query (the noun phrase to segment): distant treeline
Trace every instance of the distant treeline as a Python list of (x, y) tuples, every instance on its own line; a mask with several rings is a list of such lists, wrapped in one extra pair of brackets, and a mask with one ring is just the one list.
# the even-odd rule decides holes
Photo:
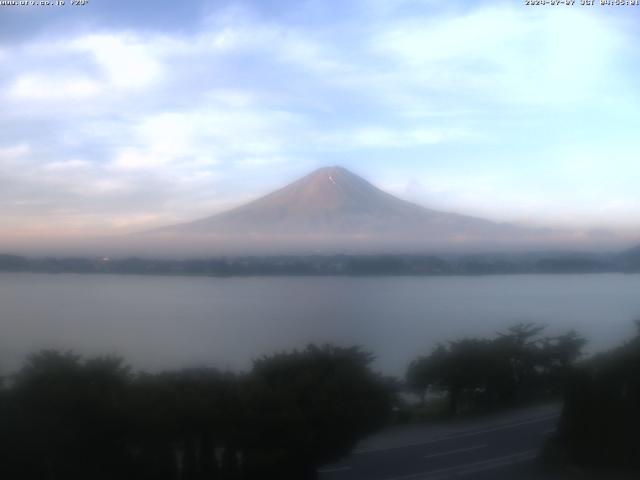
[(225, 257), (175, 260), (169, 259), (130, 257), (126, 258), (45, 257), (33, 258), (5, 254), (0, 256), (0, 271), (19, 271), (61, 273), (103, 273), (126, 274), (229, 276), (308, 275), (477, 275), (500, 274), (634, 272), (640, 271), (640, 250), (632, 250), (622, 254), (566, 253), (447, 255), (302, 255)]

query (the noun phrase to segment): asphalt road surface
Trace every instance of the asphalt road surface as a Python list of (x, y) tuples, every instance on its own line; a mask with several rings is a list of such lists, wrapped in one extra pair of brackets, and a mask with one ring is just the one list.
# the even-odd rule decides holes
[(543, 479), (547, 477), (540, 469), (535, 459), (545, 439), (554, 432), (559, 415), (559, 406), (548, 405), (472, 420), (391, 429), (362, 443), (353, 454), (338, 464), (326, 466), (319, 470), (320, 480), (434, 480), (452, 478), (462, 478), (488, 480), (506, 480)]

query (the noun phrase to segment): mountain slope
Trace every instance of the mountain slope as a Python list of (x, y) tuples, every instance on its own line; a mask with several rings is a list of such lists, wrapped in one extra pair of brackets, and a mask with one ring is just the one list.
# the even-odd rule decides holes
[(311, 235), (420, 236), (430, 240), (481, 239), (518, 235), (523, 229), (511, 225), (496, 223), (473, 217), (436, 211), (397, 198), (379, 189), (360, 177), (341, 167), (335, 166), (319, 169), (283, 188), (235, 209), (196, 221), (162, 228), (158, 231), (170, 233), (241, 235)]

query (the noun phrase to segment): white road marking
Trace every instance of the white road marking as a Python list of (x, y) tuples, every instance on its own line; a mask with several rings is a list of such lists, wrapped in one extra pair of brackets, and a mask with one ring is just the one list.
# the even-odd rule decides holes
[(352, 455), (359, 455), (382, 451), (386, 451), (424, 445), (450, 440), (484, 434), (513, 428), (524, 425), (546, 421), (559, 417), (559, 413), (555, 413), (532, 419), (509, 424), (501, 425), (494, 427), (457, 434), (446, 435), (429, 440), (411, 443), (389, 447), (373, 448), (354, 451)]
[(425, 459), (443, 456), (459, 453), (476, 450), (478, 449), (485, 448), (489, 445), (486, 444), (481, 444), (483, 445), (478, 445), (466, 448), (464, 448), (437, 453), (424, 456)]
[[(514, 454), (482, 462), (478, 462), (464, 466), (462, 470), (458, 471), (456, 475), (465, 475), (482, 471), (490, 470), (510, 465), (535, 459), (539, 453), (539, 449), (531, 449)], [(431, 480), (436, 480), (432, 478)]]
[(459, 475), (465, 475), (493, 469), (525, 461), (531, 460), (536, 457), (538, 450), (532, 449), (501, 457), (496, 457), (491, 459), (429, 471), (397, 477), (389, 478), (385, 480), (437, 480), (442, 478), (446, 478), (452, 474)]
[(335, 181), (331, 175), (330, 174), (329, 178), (333, 184), (337, 185), (336, 181)]
[(320, 469), (319, 468), (318, 473), (330, 473), (346, 471), (350, 470), (351, 467), (347, 466), (342, 466), (344, 467), (339, 467)]

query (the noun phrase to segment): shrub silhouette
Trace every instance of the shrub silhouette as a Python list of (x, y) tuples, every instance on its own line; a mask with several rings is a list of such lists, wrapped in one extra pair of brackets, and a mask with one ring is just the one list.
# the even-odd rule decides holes
[(134, 375), (120, 358), (102, 357), (85, 360), (70, 352), (42, 351), (28, 357), (20, 371), (0, 391), (0, 478), (68, 480), (84, 479), (189, 480), (278, 478), (282, 480), (315, 478), (318, 465), (347, 454), (359, 438), (382, 425), (390, 409), (390, 393), (383, 379), (370, 370), (371, 355), (356, 348), (342, 348), (326, 345), (257, 359), (250, 373), (240, 375), (204, 368)]
[(640, 444), (636, 438), (640, 427), (640, 323), (638, 333), (634, 338), (610, 352), (598, 355), (583, 364), (579, 370), (572, 376), (568, 387), (560, 423), (558, 436), (555, 440), (555, 447), (562, 450), (560, 457), (571, 463), (593, 467), (608, 467), (640, 469)]
[[(255, 362), (249, 380), (251, 385), (248, 404), (250, 421), (255, 427), (253, 443), (258, 451), (249, 448), (247, 462), (252, 470), (265, 472), (265, 462), (270, 465), (279, 478), (314, 478), (319, 464), (337, 460), (350, 451), (359, 438), (381, 426), (387, 417), (391, 407), (391, 397), (382, 378), (372, 373), (369, 366), (373, 356), (356, 348), (323, 347), (309, 346), (304, 350), (261, 358)], [(260, 443), (261, 438), (271, 438), (269, 449), (265, 449)], [(278, 465), (284, 463), (291, 468), (285, 472), (279, 471)], [(254, 466), (255, 454), (259, 457)]]
[(557, 337), (542, 337), (545, 326), (528, 323), (514, 325), (492, 339), (467, 338), (451, 342), (447, 345), (438, 345), (429, 355), (417, 358), (409, 365), (406, 375), (407, 385), (423, 396), (430, 389), (443, 391), (448, 395), (450, 415), (455, 415), (463, 411), (517, 404), (541, 397), (561, 394), (565, 379), (575, 361), (579, 358), (585, 340), (573, 331)]

